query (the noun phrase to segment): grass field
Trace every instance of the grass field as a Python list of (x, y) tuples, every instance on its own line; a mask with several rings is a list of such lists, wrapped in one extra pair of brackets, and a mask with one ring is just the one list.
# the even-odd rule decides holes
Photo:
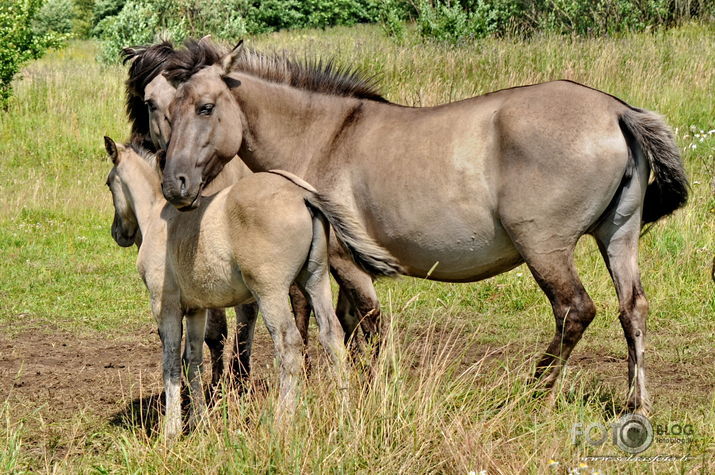
[[(617, 318), (616, 294), (594, 243), (586, 238), (579, 244), (577, 264), (586, 287), (600, 312), (572, 356), (555, 407), (544, 406), (526, 383), (537, 355), (544, 350), (554, 331), (550, 306), (524, 266), (481, 283), (451, 285), (406, 278), (378, 283), (378, 292), (393, 330), (370, 390), (363, 392), (357, 373), (350, 390), (350, 407), (343, 407), (317, 366), (306, 389), (299, 415), (287, 433), (277, 432), (271, 422), (275, 391), (270, 341), (260, 327), (255, 369), (258, 390), (250, 397), (227, 396), (216, 405), (210, 427), (168, 447), (150, 431), (154, 421), (132, 417), (131, 409), (156, 399), (161, 390), (158, 336), (154, 333), (147, 295), (134, 267), (135, 250), (118, 248), (109, 235), (113, 207), (103, 181), (110, 167), (103, 150), (103, 134), (121, 140), (129, 134), (122, 103), (124, 69), (96, 64), (97, 45), (79, 41), (26, 67), (16, 85), (16, 97), (0, 121), (0, 472), (81, 472), (330, 472), (568, 473), (713, 473), (715, 469), (715, 294), (710, 276), (715, 240), (715, 25), (689, 25), (669, 31), (602, 39), (574, 39), (547, 35), (527, 41), (488, 40), (456, 48), (407, 42), (396, 46), (372, 26), (280, 33), (250, 40), (252, 47), (286, 49), (298, 55), (333, 57), (377, 77), (387, 98), (398, 103), (428, 106), (515, 85), (567, 78), (607, 91), (630, 103), (663, 113), (676, 131), (693, 189), (689, 206), (654, 227), (641, 241), (641, 269), (650, 309), (647, 361), (656, 427), (670, 428), (642, 456), (673, 455), (677, 460), (650, 462), (587, 460), (592, 455), (626, 455), (608, 441), (602, 447), (572, 443), (573, 424), (612, 423), (618, 418), (626, 393), (626, 346)], [(675, 442), (674, 427), (690, 424), (694, 433)]]

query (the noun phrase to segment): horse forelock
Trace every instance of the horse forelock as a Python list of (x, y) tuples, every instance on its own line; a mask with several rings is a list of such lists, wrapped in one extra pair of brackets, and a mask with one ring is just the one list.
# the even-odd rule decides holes
[(126, 112), (132, 126), (131, 141), (135, 143), (139, 143), (144, 147), (154, 148), (149, 135), (149, 114), (143, 99), (146, 86), (162, 71), (167, 61), (175, 52), (173, 45), (170, 41), (165, 40), (156, 44), (131, 47), (122, 49), (123, 63), (131, 62), (128, 72), (128, 77), (125, 83), (126, 105)]
[(182, 83), (187, 81), (197, 72), (205, 67), (210, 66), (219, 62), (225, 52), (217, 45), (207, 39), (198, 40), (188, 39), (184, 42), (184, 48), (175, 51), (170, 60), (168, 61), (164, 70), (164, 74), (169, 81), (173, 83)]
[[(308, 59), (298, 61), (282, 53), (266, 54), (243, 47), (232, 65), (231, 70), (252, 75), (270, 82), (285, 84), (295, 88), (332, 95), (361, 98), (381, 102), (388, 102), (377, 89), (375, 77), (366, 77), (353, 67), (337, 65), (334, 60)], [(167, 64), (164, 75), (173, 83), (184, 83), (200, 70), (217, 63), (222, 59), (223, 55), (218, 47), (209, 41), (188, 40), (185, 44), (185, 48), (177, 52)]]

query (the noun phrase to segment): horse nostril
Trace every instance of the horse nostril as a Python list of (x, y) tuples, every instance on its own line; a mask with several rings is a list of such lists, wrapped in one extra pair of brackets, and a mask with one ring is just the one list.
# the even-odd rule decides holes
[(180, 195), (183, 197), (187, 197), (188, 193), (187, 186), (187, 177), (184, 175), (177, 175), (176, 177), (179, 183), (179, 187)]

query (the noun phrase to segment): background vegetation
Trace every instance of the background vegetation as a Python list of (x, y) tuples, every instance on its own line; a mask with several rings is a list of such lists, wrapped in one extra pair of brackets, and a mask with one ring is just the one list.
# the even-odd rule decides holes
[(707, 0), (349, 0), (0, 0), (0, 107), (4, 108), (11, 93), (10, 83), (23, 63), (38, 56), (49, 47), (61, 46), (67, 37), (100, 39), (99, 60), (108, 64), (119, 62), (119, 52), (123, 47), (151, 42), (160, 37), (180, 42), (188, 36), (198, 37), (210, 34), (216, 38), (233, 42), (244, 36), (288, 29), (316, 28), (363, 23), (380, 23), (384, 32), (398, 42), (405, 40), (407, 29), (414, 25), (422, 40), (456, 44), (490, 36), (528, 37), (541, 32), (586, 36), (614, 35), (622, 32), (671, 27), (693, 19), (708, 21), (715, 18), (715, 2)]
[(47, 48), (61, 46), (72, 26), (63, 20), (62, 14), (58, 15), (58, 4), (70, 6), (70, 0), (50, 0), (47, 4), (42, 4), (42, 0), (0, 0), (0, 111), (5, 109), (12, 94), (12, 82), (20, 68), (28, 61), (40, 57)]
[[(0, 472), (162, 472), (345, 472), (556, 473), (713, 473), (715, 444), (715, 299), (710, 271), (715, 245), (715, 95), (715, 25), (693, 23), (670, 29), (591, 38), (539, 33), (527, 41), (509, 36), (459, 44), (424, 43), (416, 29), (407, 29), (401, 44), (385, 38), (374, 25), (275, 33), (252, 38), (251, 47), (289, 50), (298, 57), (318, 55), (357, 66), (368, 75), (378, 75), (387, 99), (407, 105), (428, 106), (522, 84), (566, 77), (606, 91), (636, 105), (661, 112), (674, 127), (692, 184), (692, 198), (687, 208), (661, 223), (642, 238), (640, 261), (645, 289), (651, 304), (647, 353), (655, 423), (692, 423), (696, 436), (686, 444), (657, 443), (643, 455), (690, 455), (692, 459), (657, 463), (583, 462), (581, 456), (619, 453), (571, 443), (574, 422), (611, 424), (617, 417), (626, 392), (626, 347), (617, 318), (617, 305), (612, 284), (594, 243), (584, 238), (577, 250), (577, 267), (600, 312), (575, 351), (554, 409), (546, 408), (526, 384), (535, 358), (553, 335), (553, 320), (548, 303), (524, 266), (481, 283), (445, 284), (406, 278), (378, 283), (378, 293), (394, 329), (370, 391), (361, 388), (362, 376), (355, 374), (348, 409), (335, 397), (318, 358), (299, 418), (286, 434), (277, 433), (271, 422), (275, 397), (270, 342), (260, 325), (256, 378), (267, 378), (269, 390), (246, 397), (228, 396), (216, 406), (210, 429), (187, 437), (169, 449), (137, 418), (119, 424), (90, 408), (60, 419), (46, 418), (60, 407), (26, 407), (11, 397), (0, 409)], [(33, 337), (67, 332), (88, 343), (117, 339), (135, 342), (153, 326), (146, 293), (134, 267), (135, 250), (118, 248), (109, 235), (112, 213), (111, 199), (103, 184), (110, 167), (102, 147), (103, 134), (119, 140), (129, 134), (123, 110), (124, 67), (96, 64), (97, 43), (76, 41), (25, 68), (16, 86), (17, 97), (0, 117), (0, 330), (8, 336), (31, 330)], [(124, 387), (126, 404), (139, 395), (159, 394), (158, 370), (142, 384)], [(100, 385), (91, 392), (109, 391)]]

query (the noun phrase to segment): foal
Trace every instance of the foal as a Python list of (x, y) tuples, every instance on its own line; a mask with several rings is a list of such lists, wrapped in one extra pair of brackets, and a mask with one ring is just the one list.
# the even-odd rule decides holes
[(290, 415), (294, 410), (302, 363), (302, 341), (291, 312), (287, 294), (293, 281), (303, 289), (313, 307), (320, 330), (319, 338), (328, 353), (343, 387), (345, 349), (342, 329), (333, 310), (328, 268), (328, 243), (330, 227), (358, 264), (374, 274), (395, 276), (401, 270), (391, 255), (375, 244), (344, 210), (317, 193), (310, 185), (289, 173), (278, 171), (254, 174), (210, 197), (205, 197), (192, 213), (181, 213), (162, 197), (155, 156), (133, 147), (118, 146), (105, 136), (106, 149), (114, 165), (107, 180), (116, 210), (111, 234), (121, 246), (132, 245), (140, 233), (142, 242), (137, 258), (137, 267), (150, 293), (153, 314), (158, 322), (163, 348), (163, 375), (166, 393), (165, 434), (172, 439), (181, 431), (180, 396), (182, 316), (187, 318), (188, 375), (191, 405), (188, 427), (192, 428), (205, 418), (206, 407), (201, 381), (202, 352), (207, 308), (217, 308), (257, 301), (273, 341), (280, 365), (280, 394), (279, 415)]

